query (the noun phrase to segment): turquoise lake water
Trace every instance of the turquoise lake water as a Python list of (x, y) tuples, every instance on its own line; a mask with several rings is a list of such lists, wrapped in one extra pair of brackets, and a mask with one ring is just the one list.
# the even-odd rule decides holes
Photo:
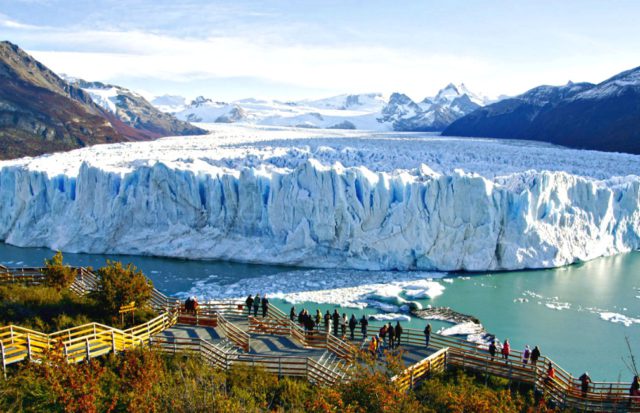
[[(447, 306), (457, 311), (478, 317), (488, 332), (495, 334), (502, 340), (509, 338), (514, 348), (521, 349), (526, 345), (539, 345), (542, 351), (571, 373), (577, 376), (586, 370), (598, 381), (629, 381), (632, 375), (621, 358), (629, 355), (624, 337), (629, 337), (636, 357), (640, 359), (640, 251), (557, 269), (474, 274), (449, 274), (435, 281), (444, 286), (444, 292), (430, 299), (417, 300), (423, 305)], [(261, 291), (265, 284), (280, 277), (301, 278), (317, 277), (321, 281), (340, 276), (348, 278), (351, 286), (366, 284), (375, 273), (354, 271), (318, 270), (205, 261), (192, 261), (150, 257), (80, 254), (64, 254), (68, 264), (99, 267), (109, 258), (133, 263), (141, 269), (153, 280), (156, 287), (168, 294), (184, 295), (194, 293), (205, 296), (229, 287), (234, 292), (240, 292), (239, 284), (249, 291)], [(0, 243), (0, 263), (9, 266), (39, 266), (54, 253), (43, 248), (19, 248)], [(333, 310), (334, 304), (296, 303), (296, 308)], [(376, 313), (374, 309), (340, 308), (349, 314)], [(415, 318), (404, 325), (423, 329), (425, 321)], [(279, 299), (271, 301), (288, 313), (291, 304)], [(432, 322), (436, 330), (451, 325), (443, 322)], [(408, 273), (397, 273), (398, 278)]]

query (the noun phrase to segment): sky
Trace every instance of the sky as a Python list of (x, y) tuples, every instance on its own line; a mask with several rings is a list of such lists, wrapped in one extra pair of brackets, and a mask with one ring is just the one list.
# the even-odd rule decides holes
[(191, 0), (0, 0), (0, 38), (16, 43), (54, 71), (89, 80), (110, 82), (152, 95), (176, 94), (191, 98), (200, 95), (223, 101), (252, 97), (290, 100), (325, 97), (345, 93), (402, 92), (417, 100), (430, 96), (449, 83), (464, 83), (471, 90), (488, 96), (515, 95), (542, 84), (563, 85), (569, 80), (599, 82), (615, 74), (640, 65), (640, 1), (630, 0), (593, 1), (589, 0), (537, 1), (465, 0), (430, 1), (324, 0), (320, 1), (248, 0), (213, 1)]

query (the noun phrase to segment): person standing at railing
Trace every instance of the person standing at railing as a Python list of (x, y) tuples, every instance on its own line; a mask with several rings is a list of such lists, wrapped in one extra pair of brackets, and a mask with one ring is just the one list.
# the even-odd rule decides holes
[(389, 322), (387, 326), (387, 332), (389, 339), (389, 349), (393, 349), (394, 348), (395, 340), (395, 331), (391, 323)]
[(350, 340), (352, 340), (353, 341), (355, 339), (354, 336), (355, 329), (358, 323), (356, 318), (355, 315), (352, 314), (352, 315), (349, 321), (350, 336)]
[(247, 313), (249, 317), (251, 314), (252, 308), (254, 301), (254, 300), (251, 294), (249, 294), (249, 295), (245, 301), (245, 303), (247, 307)]
[(257, 317), (259, 306), (260, 308), (261, 301), (260, 294), (256, 294), (255, 299), (253, 303), (254, 317)]
[(522, 354), (522, 358), (523, 366), (524, 368), (528, 364), (531, 353), (530, 347), (527, 344)]
[(331, 317), (329, 310), (327, 310), (324, 316), (324, 322), (325, 332), (327, 333), (329, 332)]
[(367, 336), (367, 333), (368, 321), (365, 315), (363, 315), (360, 321), (362, 337), (363, 337), (363, 341), (366, 340)]
[(333, 328), (333, 335), (337, 337), (338, 335), (338, 331), (340, 320), (340, 316), (337, 310), (338, 309), (334, 309), (334, 313), (332, 314)]
[(489, 352), (491, 356), (491, 360), (493, 363), (497, 350), (496, 339), (493, 339), (490, 344), (489, 347)]
[(589, 386), (592, 381), (588, 373), (589, 372), (586, 372), (578, 378), (581, 383), (581, 387), (582, 397), (586, 397), (588, 393), (589, 389)]
[(315, 323), (318, 329), (319, 329), (323, 318), (320, 310), (318, 308), (316, 311), (315, 319)]
[(635, 375), (630, 388), (630, 396), (635, 397), (640, 397), (640, 377), (637, 375)]
[(536, 366), (537, 362), (541, 355), (541, 353), (538, 346), (535, 346), (531, 353), (531, 364), (534, 366)]
[(401, 337), (403, 332), (403, 328), (401, 326), (399, 321), (397, 321), (397, 323), (395, 327), (395, 334), (396, 344), (396, 348), (400, 346), (401, 342)]
[(346, 313), (343, 313), (341, 321), (341, 337), (343, 340), (346, 336), (346, 332), (348, 321)]
[(267, 317), (268, 312), (269, 308), (269, 301), (266, 295), (267, 294), (265, 294), (262, 299), (261, 303), (262, 309), (262, 316), (263, 318)]
[(501, 353), (504, 360), (508, 360), (510, 353), (510, 346), (509, 339), (505, 339), (504, 344), (503, 344)]
[(386, 345), (387, 329), (387, 325), (385, 324), (383, 324), (379, 331), (379, 335), (383, 343)]
[(428, 323), (425, 328), (424, 330), (425, 338), (425, 344), (428, 349), (429, 346), (430, 339), (432, 328), (430, 323)]
[(296, 307), (292, 306), (290, 312), (290, 321), (295, 322), (296, 314), (295, 308)]
[(552, 364), (553, 363), (549, 363), (547, 370), (547, 376), (545, 379), (545, 385), (550, 386), (551, 386), (553, 382), (555, 379), (555, 369)]

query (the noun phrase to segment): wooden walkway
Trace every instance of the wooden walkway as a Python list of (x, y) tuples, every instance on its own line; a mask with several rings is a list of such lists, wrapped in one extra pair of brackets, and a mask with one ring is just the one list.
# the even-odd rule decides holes
[[(303, 377), (312, 382), (324, 385), (350, 380), (362, 341), (349, 342), (324, 331), (306, 332), (275, 307), (271, 305), (267, 318), (248, 316), (241, 302), (218, 301), (200, 305), (196, 314), (186, 312), (178, 299), (169, 297), (154, 289), (150, 305), (161, 314), (147, 323), (125, 330), (93, 323), (50, 334), (45, 334), (13, 325), (0, 327), (0, 351), (5, 375), (7, 366), (22, 361), (40, 359), (45, 351), (60, 351), (69, 362), (78, 362), (112, 352), (124, 351), (141, 346), (153, 346), (160, 351), (176, 354), (186, 352), (197, 353), (212, 365), (226, 369), (236, 366), (260, 366), (269, 372), (283, 376)], [(442, 372), (449, 368), (461, 368), (472, 372), (506, 378), (511, 381), (524, 383), (560, 407), (570, 407), (581, 411), (614, 412), (640, 412), (640, 400), (629, 398), (629, 383), (593, 382), (586, 396), (580, 391), (579, 381), (547, 357), (542, 357), (536, 365), (522, 365), (520, 351), (513, 351), (506, 361), (499, 358), (492, 359), (485, 348), (464, 340), (432, 334), (429, 349), (425, 346), (423, 332), (405, 328), (400, 349), (406, 369), (391, 379), (402, 389), (410, 389), (433, 374)], [(21, 283), (32, 286), (43, 283), (45, 279), (40, 268), (2, 268), (0, 270), (0, 283)], [(70, 290), (83, 296), (97, 287), (97, 277), (84, 268), (77, 268), (78, 275)], [(552, 362), (556, 370), (556, 378), (547, 380), (546, 367)], [(370, 332), (376, 332), (382, 325), (370, 324)]]

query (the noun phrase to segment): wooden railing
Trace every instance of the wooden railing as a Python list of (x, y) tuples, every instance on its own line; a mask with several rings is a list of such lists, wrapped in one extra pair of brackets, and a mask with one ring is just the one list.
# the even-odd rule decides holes
[(267, 317), (255, 317), (250, 315), (248, 318), (249, 324), (249, 332), (253, 333), (277, 335), (289, 336), (299, 342), (303, 347), (314, 348), (327, 349), (341, 359), (347, 361), (354, 361), (357, 349), (341, 339), (335, 336), (329, 331), (318, 330), (306, 331), (275, 306), (270, 306)]
[(246, 352), (250, 352), (250, 335), (240, 329), (232, 323), (225, 318), (225, 316), (218, 312), (218, 319), (219, 325), (224, 332), (226, 337), (236, 345), (242, 349)]
[[(589, 387), (589, 391), (584, 398), (580, 386), (580, 381), (567, 372), (549, 358), (545, 356), (540, 357), (536, 364), (523, 364), (521, 351), (511, 350), (509, 355), (505, 360), (500, 353), (492, 358), (486, 346), (460, 339), (436, 334), (432, 334), (430, 340), (429, 347), (441, 350), (446, 349), (446, 366), (461, 368), (472, 371), (500, 377), (529, 384), (559, 406), (570, 407), (585, 411), (640, 411), (640, 400), (631, 402), (629, 395), (629, 384), (616, 382), (593, 382)], [(401, 343), (405, 345), (425, 347), (425, 338), (423, 332), (415, 329), (405, 328), (401, 338)], [(555, 368), (555, 379), (551, 381), (547, 380), (547, 368), (550, 362)], [(379, 329), (382, 325), (369, 325), (373, 329)]]
[(0, 352), (2, 356), (3, 369), (6, 374), (6, 366), (25, 360), (40, 360), (45, 353), (60, 351), (68, 362), (78, 362), (113, 352), (123, 351), (149, 343), (152, 336), (174, 325), (177, 321), (177, 315), (173, 313), (164, 313), (146, 323), (124, 330), (96, 323), (87, 324), (48, 334), (12, 325), (0, 327)]
[(439, 350), (420, 361), (412, 365), (391, 379), (401, 390), (413, 389), (417, 383), (429, 377), (433, 374), (443, 372), (445, 371), (447, 364), (447, 356), (448, 348), (444, 348)]
[(198, 338), (179, 338), (158, 336), (152, 339), (153, 345), (163, 352), (175, 354), (187, 353), (198, 354), (212, 365), (224, 369), (228, 369), (233, 366), (253, 367), (259, 367), (265, 371), (279, 376), (300, 377), (321, 385), (332, 385), (342, 378), (340, 374), (329, 369), (310, 358), (293, 356), (285, 356), (250, 354), (244, 354), (231, 350), (225, 350), (219, 346)]

